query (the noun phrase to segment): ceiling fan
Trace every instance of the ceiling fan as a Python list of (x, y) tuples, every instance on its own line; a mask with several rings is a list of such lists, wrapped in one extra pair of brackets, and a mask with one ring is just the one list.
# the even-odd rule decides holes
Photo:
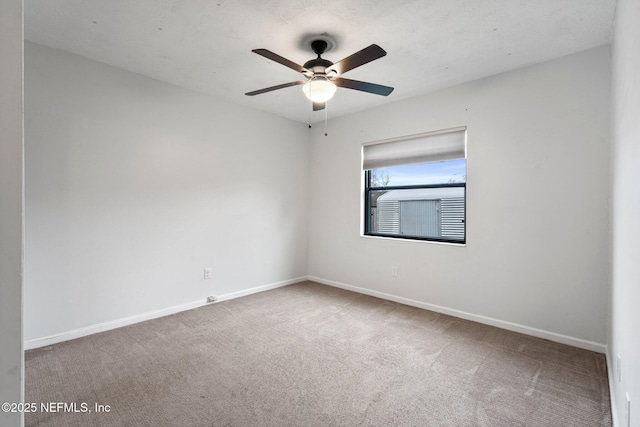
[(313, 111), (324, 109), (327, 101), (332, 98), (338, 87), (362, 91), (387, 97), (395, 88), (376, 84), (343, 78), (339, 76), (355, 68), (382, 57), (386, 55), (386, 51), (377, 45), (373, 44), (335, 63), (320, 57), (328, 48), (328, 41), (321, 39), (311, 41), (311, 48), (317, 54), (317, 58), (309, 60), (302, 66), (295, 63), (266, 49), (254, 49), (253, 52), (290, 68), (302, 74), (307, 80), (299, 80), (246, 93), (248, 97), (292, 86), (303, 85), (302, 89), (304, 93), (313, 103)]

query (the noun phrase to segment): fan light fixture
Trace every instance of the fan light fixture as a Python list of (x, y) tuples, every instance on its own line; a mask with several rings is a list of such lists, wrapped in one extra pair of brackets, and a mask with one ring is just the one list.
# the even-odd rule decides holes
[(303, 85), (302, 89), (306, 97), (316, 103), (324, 103), (333, 97), (337, 88), (326, 76), (319, 75), (315, 75)]

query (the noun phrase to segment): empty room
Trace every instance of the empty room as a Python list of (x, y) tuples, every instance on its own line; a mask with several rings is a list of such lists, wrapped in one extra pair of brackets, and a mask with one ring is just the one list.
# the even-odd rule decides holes
[(0, 426), (587, 426), (640, 427), (640, 27), (639, 0), (492, 0), (348, 1), (3, 0), (0, 11)]

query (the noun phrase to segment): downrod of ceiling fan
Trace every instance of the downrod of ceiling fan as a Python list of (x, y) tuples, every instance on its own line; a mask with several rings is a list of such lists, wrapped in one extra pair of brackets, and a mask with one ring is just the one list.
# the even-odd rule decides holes
[(318, 39), (311, 42), (311, 47), (314, 52), (318, 55), (318, 59), (325, 52), (328, 46), (327, 42), (324, 40)]

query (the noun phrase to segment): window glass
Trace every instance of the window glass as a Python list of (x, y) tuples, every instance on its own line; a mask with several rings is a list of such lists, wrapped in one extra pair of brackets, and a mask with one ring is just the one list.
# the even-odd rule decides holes
[(372, 180), (372, 187), (419, 185), (454, 183), (461, 183), (466, 182), (466, 159), (455, 160), (443, 162), (408, 165), (374, 169), (371, 170)]

